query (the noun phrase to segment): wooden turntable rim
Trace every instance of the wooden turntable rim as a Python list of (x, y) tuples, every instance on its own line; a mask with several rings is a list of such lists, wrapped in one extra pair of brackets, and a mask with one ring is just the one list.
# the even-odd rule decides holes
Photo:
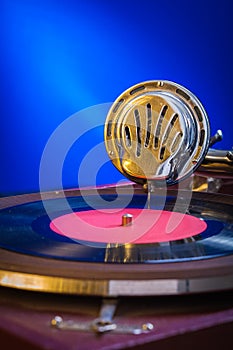
[(233, 288), (233, 255), (229, 256), (197, 261), (156, 264), (117, 264), (89, 263), (57, 260), (37, 257), (1, 250), (0, 275), (0, 285), (8, 287), (30, 290), (49, 292), (73, 294), (110, 296), (115, 295), (135, 295), (178, 294), (194, 292), (204, 292), (212, 289), (215, 291)]

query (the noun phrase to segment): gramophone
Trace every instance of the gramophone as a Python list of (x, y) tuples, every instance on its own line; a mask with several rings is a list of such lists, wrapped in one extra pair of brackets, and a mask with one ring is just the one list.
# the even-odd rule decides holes
[[(1, 198), (0, 202), (1, 208), (0, 244), (1, 248), (0, 269), (0, 282), (2, 286), (24, 290), (98, 297), (105, 297), (100, 317), (92, 323), (65, 322), (59, 315), (52, 320), (52, 326), (60, 329), (93, 330), (98, 333), (111, 332), (140, 334), (150, 332), (154, 327), (149, 323), (136, 327), (117, 326), (112, 320), (116, 307), (115, 297), (146, 297), (166, 295), (182, 295), (232, 290), (233, 286), (232, 254), (233, 222), (232, 204), (233, 150), (218, 150), (211, 147), (223, 138), (220, 129), (211, 137), (208, 116), (202, 104), (194, 94), (182, 86), (172, 82), (159, 80), (143, 82), (129, 88), (116, 99), (107, 114), (104, 131), (104, 140), (107, 154), (114, 165), (128, 181), (122, 185), (97, 187), (98, 194), (106, 202), (99, 201), (90, 188), (68, 190)], [(73, 213), (68, 213), (62, 206), (64, 196)], [(45, 210), (47, 203), (51, 210), (52, 216)], [(119, 196), (117, 204), (113, 201)]]

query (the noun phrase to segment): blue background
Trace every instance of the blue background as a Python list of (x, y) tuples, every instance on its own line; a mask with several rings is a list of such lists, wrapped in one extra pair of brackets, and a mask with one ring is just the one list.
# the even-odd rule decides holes
[[(41, 0), (1, 1), (1, 40), (0, 45), (1, 105), (0, 172), (0, 195), (39, 191), (39, 167), (41, 156), (47, 140), (60, 123), (74, 113), (92, 105), (114, 101), (119, 94), (132, 85), (146, 80), (161, 79), (171, 80), (183, 85), (197, 95), (208, 113), (213, 135), (219, 128), (223, 130), (224, 140), (215, 147), (225, 149), (232, 148), (232, 120), (231, 111), (233, 71), (232, 66), (233, 58), (232, 53), (233, 13), (231, 0), (212, 1), (154, 0), (119, 0), (113, 1), (95, 0), (77, 1)], [(84, 138), (83, 142), (71, 151), (64, 167), (63, 183), (65, 188), (77, 186), (77, 169), (89, 141)], [(105, 164), (97, 179), (97, 184), (110, 183), (122, 178), (111, 164)], [(103, 138), (102, 128), (98, 128), (89, 138), (91, 145), (101, 142)], [(88, 181), (87, 175), (86, 185), (94, 185)]]

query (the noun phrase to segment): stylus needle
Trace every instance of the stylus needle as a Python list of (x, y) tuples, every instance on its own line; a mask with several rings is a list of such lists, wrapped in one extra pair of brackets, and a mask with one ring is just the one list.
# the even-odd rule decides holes
[(113, 317), (115, 313), (117, 305), (117, 299), (104, 299), (100, 309), (100, 313), (98, 318), (91, 322), (75, 322), (70, 320), (64, 321), (60, 316), (56, 316), (51, 322), (51, 325), (56, 328), (63, 330), (89, 331), (92, 331), (98, 334), (102, 334), (104, 333), (111, 332), (123, 334), (133, 334), (137, 335), (149, 332), (153, 330), (154, 326), (150, 323), (146, 323), (140, 326), (136, 326), (127, 324), (118, 324), (113, 321)]

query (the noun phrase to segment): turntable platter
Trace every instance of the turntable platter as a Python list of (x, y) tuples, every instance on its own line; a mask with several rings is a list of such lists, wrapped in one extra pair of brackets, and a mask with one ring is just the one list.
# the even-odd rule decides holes
[[(232, 257), (233, 251), (232, 239), (233, 235), (233, 217), (232, 208), (233, 200), (231, 196), (218, 195), (199, 193), (193, 193), (186, 215), (193, 220), (189, 225), (189, 232), (170, 240), (152, 240), (150, 231), (150, 240), (144, 236), (137, 241), (121, 242), (102, 240), (96, 240), (92, 238), (87, 240), (71, 237), (69, 233), (62, 235), (52, 228), (51, 217), (55, 220), (70, 214), (63, 210), (62, 197), (58, 192), (47, 194), (46, 201), (52, 209), (49, 217), (38, 194), (1, 198), (1, 207), (0, 244), (1, 248), (0, 271), (0, 281), (1, 285), (24, 289), (90, 295), (142, 295), (175, 294), (215, 290), (229, 289), (233, 287), (233, 261)], [(65, 192), (67, 201), (74, 212), (88, 215), (88, 211), (105, 212), (104, 216), (108, 214), (101, 200), (90, 190), (83, 191), (88, 198), (88, 205), (78, 190)], [(173, 190), (169, 190), (165, 199), (159, 192), (152, 199), (150, 212), (163, 213), (171, 213), (177, 201), (177, 193)], [(127, 186), (123, 186), (122, 200), (118, 197), (117, 206), (114, 200), (117, 195), (114, 187), (99, 189), (100, 197), (108, 202), (108, 211), (112, 208), (114, 217), (122, 208), (122, 201), (128, 200), (129, 195)], [(134, 213), (139, 210), (143, 213), (148, 211), (145, 207), (147, 198), (141, 189), (135, 187), (134, 195), (130, 199), (126, 209)], [(176, 205), (177, 216), (182, 213), (182, 208)], [(186, 192), (178, 192), (185, 200)], [(91, 223), (84, 223), (84, 229)]]

